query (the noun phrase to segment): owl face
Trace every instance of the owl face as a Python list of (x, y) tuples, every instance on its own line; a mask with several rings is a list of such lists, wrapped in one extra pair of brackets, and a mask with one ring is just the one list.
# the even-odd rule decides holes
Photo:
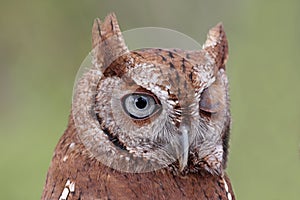
[(210, 30), (207, 41), (199, 51), (186, 51), (178, 49), (145, 49), (129, 51), (125, 44), (120, 30), (114, 15), (109, 15), (102, 24), (99, 19), (94, 22), (93, 35), (92, 67), (80, 79), (75, 87), (72, 109), (72, 114), (76, 127), (77, 134), (91, 155), (104, 164), (117, 170), (128, 172), (146, 172), (166, 168), (177, 169), (178, 172), (194, 172), (202, 170), (206, 170), (212, 173), (222, 174), (226, 163), (227, 150), (230, 119), (227, 90), (228, 84), (225, 72), (225, 65), (227, 57), (227, 40), (221, 24)]

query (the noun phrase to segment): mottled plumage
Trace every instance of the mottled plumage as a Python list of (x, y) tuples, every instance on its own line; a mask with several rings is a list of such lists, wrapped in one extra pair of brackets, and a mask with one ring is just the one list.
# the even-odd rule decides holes
[(83, 75), (76, 84), (68, 127), (57, 146), (48, 173), (42, 199), (195, 199), (208, 199), (215, 200), (235, 199), (230, 182), (225, 172), (228, 150), (230, 119), (228, 88), (228, 81), (225, 72), (225, 66), (228, 55), (228, 46), (223, 26), (219, 24), (210, 30), (202, 50), (196, 51), (189, 51), (178, 49), (145, 49), (129, 51), (124, 41), (114, 14), (110, 14), (102, 23), (99, 19), (95, 20), (92, 32), (92, 62), (93, 66), (87, 71)]

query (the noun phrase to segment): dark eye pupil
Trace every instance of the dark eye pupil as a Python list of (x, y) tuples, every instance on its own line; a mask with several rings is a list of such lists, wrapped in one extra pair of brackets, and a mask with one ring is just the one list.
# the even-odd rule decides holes
[(140, 109), (144, 109), (147, 105), (147, 100), (143, 97), (137, 97), (139, 98), (135, 99), (135, 103), (136, 107)]

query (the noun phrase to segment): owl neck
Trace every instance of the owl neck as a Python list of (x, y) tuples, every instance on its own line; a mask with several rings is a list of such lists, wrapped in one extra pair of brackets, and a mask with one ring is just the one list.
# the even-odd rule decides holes
[(222, 199), (235, 199), (229, 179), (226, 174), (223, 176), (214, 175), (205, 171), (194, 173), (178, 174), (170, 168), (146, 173), (123, 173), (110, 168), (104, 165), (96, 159), (89, 156), (89, 152), (84, 147), (76, 135), (74, 125), (70, 122), (68, 128), (57, 145), (53, 159), (47, 175), (47, 179), (44, 188), (42, 199), (57, 199), (67, 197), (67, 199), (101, 199), (105, 198), (112, 199), (205, 199), (217, 200)]

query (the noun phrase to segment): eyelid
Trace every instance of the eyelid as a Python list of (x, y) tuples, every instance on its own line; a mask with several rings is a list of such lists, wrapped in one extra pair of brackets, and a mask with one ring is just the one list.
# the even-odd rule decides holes
[(127, 98), (129, 95), (141, 95), (148, 96), (152, 97), (155, 101), (156, 104), (161, 105), (161, 104), (158, 98), (153, 94), (149, 92), (139, 91), (138, 91), (124, 95), (121, 99), (122, 103), (126, 97)]
[(154, 94), (146, 92), (135, 92), (131, 94), (134, 95), (141, 95), (148, 96), (152, 97), (155, 101), (156, 104), (160, 104), (160, 102), (156, 96)]

